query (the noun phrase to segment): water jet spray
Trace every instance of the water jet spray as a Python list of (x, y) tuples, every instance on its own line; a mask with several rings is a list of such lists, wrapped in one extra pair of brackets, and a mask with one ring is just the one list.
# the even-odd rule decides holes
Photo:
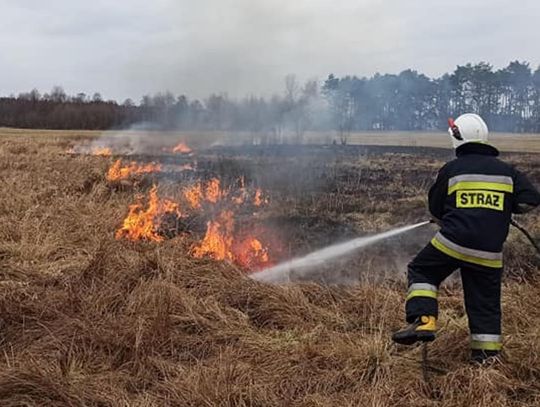
[(300, 276), (306, 276), (326, 262), (342, 256), (360, 248), (366, 247), (375, 243), (413, 230), (432, 222), (430, 221), (424, 221), (419, 223), (398, 228), (370, 236), (359, 237), (342, 243), (329, 246), (311, 253), (305, 256), (293, 259), (282, 263), (275, 266), (250, 275), (251, 279), (264, 282), (280, 282), (288, 280), (293, 270)]

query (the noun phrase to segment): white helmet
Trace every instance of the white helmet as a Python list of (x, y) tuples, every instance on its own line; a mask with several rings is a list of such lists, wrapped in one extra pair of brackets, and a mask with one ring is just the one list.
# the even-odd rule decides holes
[(485, 122), (478, 114), (468, 113), (460, 116), (454, 121), (453, 119), (449, 119), (449, 127), (448, 131), (451, 136), (454, 148), (456, 148), (468, 142), (475, 142), (486, 143), (488, 140), (488, 128)]

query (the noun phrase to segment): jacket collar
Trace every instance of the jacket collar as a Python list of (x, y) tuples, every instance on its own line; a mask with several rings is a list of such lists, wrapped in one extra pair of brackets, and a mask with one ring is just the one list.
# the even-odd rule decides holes
[(475, 154), (482, 155), (495, 156), (495, 157), (499, 155), (499, 151), (494, 147), (488, 144), (481, 143), (475, 142), (470, 142), (463, 144), (456, 149), (456, 156), (459, 157), (464, 155)]

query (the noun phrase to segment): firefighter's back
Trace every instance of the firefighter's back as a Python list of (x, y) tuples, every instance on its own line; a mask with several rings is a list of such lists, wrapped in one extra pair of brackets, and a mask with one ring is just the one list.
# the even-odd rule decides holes
[(468, 248), (492, 252), (500, 252), (508, 234), (513, 205), (515, 170), (509, 165), (496, 157), (496, 150), (488, 145), (476, 144), (462, 145), (459, 156), (446, 166), (447, 188), (441, 233), (451, 241)]

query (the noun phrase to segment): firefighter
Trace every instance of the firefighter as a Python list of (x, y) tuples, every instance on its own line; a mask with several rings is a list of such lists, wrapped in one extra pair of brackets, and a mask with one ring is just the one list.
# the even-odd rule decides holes
[(406, 328), (394, 333), (392, 338), (396, 343), (408, 345), (418, 342), (426, 342), (435, 340), (438, 311), (437, 295), (440, 284), (456, 269), (460, 269), (471, 338), (471, 361), (482, 363), (497, 356), (502, 348), (501, 329), (501, 278), (503, 266), (502, 248), (508, 234), (512, 213), (522, 214), (540, 205), (540, 194), (525, 176), (511, 166), (496, 158), (500, 152), (488, 143), (488, 128), (482, 118), (475, 114), (464, 114), (454, 121), (450, 118), (450, 133), (457, 158), (443, 166), (429, 192), (429, 210), (441, 228), (431, 241), (408, 265), (408, 294), (406, 300), (406, 319), (409, 324)]

